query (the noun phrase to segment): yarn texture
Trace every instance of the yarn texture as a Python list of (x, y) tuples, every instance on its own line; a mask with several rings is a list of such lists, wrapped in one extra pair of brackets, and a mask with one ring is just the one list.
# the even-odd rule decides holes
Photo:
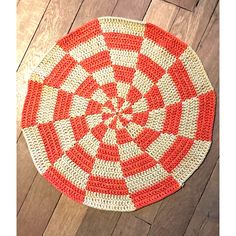
[(21, 125), (34, 163), (39, 173), (58, 189), (72, 199), (88, 206), (100, 209), (116, 211), (132, 211), (160, 200), (179, 190), (203, 161), (211, 145), (215, 106), (215, 93), (201, 62), (192, 48), (174, 36), (155, 25), (122, 18), (110, 17), (102, 17), (90, 21), (56, 42), (33, 72), (28, 82), (28, 90), (23, 108)]

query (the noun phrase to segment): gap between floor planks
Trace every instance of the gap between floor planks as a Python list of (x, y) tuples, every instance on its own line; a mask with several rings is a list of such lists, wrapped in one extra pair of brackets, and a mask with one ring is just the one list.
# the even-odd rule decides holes
[(194, 11), (195, 7), (197, 7), (198, 4), (200, 0), (163, 0), (169, 3), (177, 6), (184, 9), (184, 10), (193, 11)]

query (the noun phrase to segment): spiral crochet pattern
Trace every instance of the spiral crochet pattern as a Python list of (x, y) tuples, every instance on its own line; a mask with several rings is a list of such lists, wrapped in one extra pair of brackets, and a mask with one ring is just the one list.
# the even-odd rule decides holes
[(155, 202), (177, 191), (201, 164), (210, 148), (215, 108), (215, 92), (198, 57), (191, 47), (155, 25), (121, 18), (103, 17), (91, 21), (59, 40), (47, 54), (32, 74), (28, 84), (28, 90), (22, 114), (22, 129), (34, 163), (39, 173), (58, 189), (69, 197), (88, 206), (100, 209), (118, 211), (132, 211)]

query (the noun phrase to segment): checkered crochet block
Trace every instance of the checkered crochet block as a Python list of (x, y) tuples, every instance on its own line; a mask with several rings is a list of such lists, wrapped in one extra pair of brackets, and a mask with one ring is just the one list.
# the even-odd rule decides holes
[(154, 25), (120, 18), (102, 17), (91, 21), (59, 40), (33, 72), (28, 83), (28, 90), (22, 114), (22, 128), (34, 163), (39, 173), (58, 189), (69, 197), (88, 206), (101, 209), (119, 211), (132, 211), (155, 202), (177, 191), (201, 164), (210, 148), (215, 108), (215, 94), (197, 54), (187, 45), (169, 33)]

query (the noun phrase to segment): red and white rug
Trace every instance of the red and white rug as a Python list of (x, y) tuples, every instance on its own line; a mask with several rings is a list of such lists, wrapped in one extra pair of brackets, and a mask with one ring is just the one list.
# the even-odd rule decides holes
[(196, 53), (187, 45), (169, 33), (152, 24), (120, 18), (102, 17), (91, 21), (59, 40), (33, 72), (28, 83), (28, 90), (22, 115), (22, 129), (34, 163), (38, 171), (42, 175), (58, 189), (72, 199), (89, 206), (100, 209), (118, 211), (132, 211), (158, 201), (180, 189), (184, 183), (202, 163), (211, 145), (215, 106), (215, 94), (204, 69)]

